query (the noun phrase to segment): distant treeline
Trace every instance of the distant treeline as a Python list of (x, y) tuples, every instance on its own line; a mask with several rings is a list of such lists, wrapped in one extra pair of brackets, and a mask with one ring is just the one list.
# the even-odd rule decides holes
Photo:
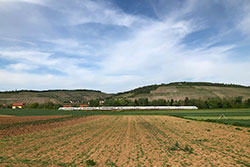
[[(47, 103), (40, 104), (38, 103), (26, 104), (25, 103), (23, 107), (25, 108), (40, 109), (59, 109), (57, 108), (64, 106), (61, 104), (55, 104), (51, 102), (47, 102)], [(1, 108), (12, 108), (12, 105), (10, 104), (6, 105), (0, 105)]]
[(202, 82), (172, 82), (174, 83), (164, 84), (163, 85), (176, 86), (180, 85), (179, 86), (183, 85), (190, 86), (211, 86), (224, 87), (228, 87), (243, 88), (250, 88), (250, 87), (241, 85), (233, 84), (218, 83)]
[[(200, 109), (209, 109), (230, 108), (250, 108), (250, 99), (244, 100), (241, 96), (230, 99), (210, 98), (206, 100), (198, 99), (190, 99), (187, 97), (183, 100), (175, 100), (173, 99), (169, 100), (161, 99), (150, 101), (146, 98), (142, 98), (134, 100), (129, 100), (125, 98), (121, 99), (115, 99), (111, 98), (104, 101), (103, 106), (196, 106)], [(63, 106), (63, 104), (55, 104), (51, 102), (46, 103), (42, 104), (36, 103), (28, 104), (24, 105), (24, 108), (43, 109), (58, 109), (58, 108)], [(97, 100), (93, 100), (89, 101), (89, 106), (92, 107), (96, 107), (100, 106), (100, 99), (95, 99)], [(13, 106), (9, 104), (10, 105), (0, 105), (1, 108), (10, 108)], [(73, 104), (72, 107), (77, 107), (80, 105), (78, 104)]]
[[(250, 108), (250, 99), (246, 100), (244, 100), (241, 96), (230, 99), (210, 98), (206, 100), (198, 99), (190, 99), (187, 97), (183, 100), (172, 100), (174, 99), (169, 100), (161, 99), (150, 101), (146, 98), (142, 98), (134, 100), (122, 99), (111, 99), (105, 100), (104, 104), (102, 105), (107, 106), (196, 106), (201, 109), (206, 109), (227, 108)], [(90, 102), (90, 106), (99, 106), (99, 100), (91, 100)]]
[(91, 92), (95, 92), (102, 93), (101, 91), (97, 90), (80, 89), (69, 90), (67, 89), (55, 89), (53, 90), (18, 90), (4, 91), (0, 91), (0, 93), (16, 93), (31, 92), (36, 93), (51, 92), (60, 92), (62, 91), (67, 92), (80, 91)]

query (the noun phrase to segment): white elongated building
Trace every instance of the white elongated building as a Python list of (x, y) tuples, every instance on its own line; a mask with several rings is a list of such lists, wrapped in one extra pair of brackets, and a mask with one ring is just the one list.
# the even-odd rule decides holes
[(198, 109), (198, 107), (194, 106), (105, 106), (101, 107), (61, 107), (57, 110), (70, 110), (68, 111), (79, 110), (87, 111), (96, 110), (106, 111), (117, 110), (189, 110)]

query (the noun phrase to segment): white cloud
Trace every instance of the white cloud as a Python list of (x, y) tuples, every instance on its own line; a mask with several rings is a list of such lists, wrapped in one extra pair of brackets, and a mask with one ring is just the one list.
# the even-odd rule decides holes
[(241, 31), (244, 36), (246, 35), (249, 39), (250, 35), (250, 1), (248, 0), (237, 0), (239, 1), (231, 0), (216, 0), (216, 2), (224, 6), (230, 12), (230, 16), (229, 18), (233, 20), (234, 24), (231, 28), (232, 30), (236, 29), (240, 31)]
[(50, 66), (55, 64), (57, 62), (54, 60), (48, 58), (52, 55), (52, 53), (36, 51), (34, 50), (29, 50), (11, 49), (7, 49), (5, 50), (1, 50), (0, 53), (0, 57), (5, 58), (3, 59), (8, 59), (15, 62), (30, 63), (33, 65), (41, 65)]
[[(109, 92), (113, 92), (126, 90), (144, 85), (177, 81), (189, 80), (194, 81), (208, 81), (233, 83), (238, 82), (245, 84), (250, 82), (249, 77), (244, 77), (249, 74), (250, 64), (246, 62), (236, 63), (229, 60), (230, 51), (238, 45), (236, 44), (215, 45), (224, 37), (222, 35), (210, 36), (196, 47), (190, 47), (183, 42), (186, 37), (192, 33), (207, 28), (203, 21), (193, 17), (184, 18), (200, 5), (200, 3), (208, 3), (195, 0), (187, 1), (181, 10), (174, 10), (167, 14), (163, 11), (158, 13), (160, 20), (154, 20), (144, 17), (127, 13), (116, 6), (105, 1), (90, 1), (86, 0), (80, 1), (50, 1), (20, 0), (0, 0), (5, 3), (12, 2), (10, 6), (16, 4), (13, 2), (22, 2), (43, 5), (47, 8), (37, 8), (36, 5), (30, 5), (28, 9), (32, 9), (32, 17), (28, 18), (29, 14), (19, 15), (26, 16), (24, 21), (19, 21), (18, 27), (13, 26), (16, 20), (11, 20), (6, 23), (13, 22), (10, 26), (6, 26), (4, 30), (0, 30), (0, 34), (6, 34), (5, 32), (10, 29), (8, 37), (3, 39), (11, 42), (28, 44), (29, 47), (19, 46), (21, 47), (1, 47), (0, 54), (0, 58), (12, 62), (4, 67), (0, 67), (0, 86), (2, 90), (9, 89), (23, 89), (76, 88), (84, 88), (99, 89)], [(99, 34), (90, 34), (96, 32), (88, 32), (91, 36), (81, 34), (87, 30), (78, 25), (87, 23), (98, 23), (108, 25), (111, 27), (124, 26), (129, 30), (129, 34), (124, 38), (120, 39), (121, 34), (117, 33), (113, 30), (117, 37), (99, 38)], [(248, 33), (250, 28), (248, 24), (250, 16), (244, 14), (244, 18), (241, 22), (240, 29), (243, 32)], [(49, 72), (45, 73), (29, 73), (29, 70), (44, 69), (63, 73), (58, 75)], [(14, 8), (10, 8), (8, 15), (12, 14), (16, 15), (15, 10), (18, 6)], [(46, 12), (51, 12), (48, 16)], [(31, 43), (28, 39), (33, 39)]]
[(61, 47), (70, 48), (75, 48), (80, 46), (80, 44), (77, 40), (71, 39), (52, 39), (50, 40), (45, 40), (43, 41), (48, 42)]
[(77, 56), (85, 59), (84, 60), (85, 62), (89, 61), (85, 58), (88, 56), (92, 55), (93, 57), (95, 56), (93, 52), (90, 52), (94, 50), (93, 46), (90, 45), (83, 41), (77, 39), (65, 38), (61, 38), (57, 39), (46, 39), (42, 41), (46, 43), (51, 46), (53, 47), (50, 49), (54, 51), (52, 52), (60, 52), (66, 54)]
[(47, 0), (0, 0), (0, 3), (6, 3), (21, 2), (30, 3), (35, 4), (44, 5), (46, 1)]
[[(58, 11), (63, 14), (66, 19), (66, 24), (75, 25), (77, 25), (89, 23), (98, 23), (110, 25), (126, 26), (129, 27), (135, 24), (140, 24), (144, 23), (144, 19), (138, 16), (133, 15), (125, 13), (120, 9), (110, 3), (106, 2), (108, 1), (103, 1), (97, 0), (95, 1), (84, 0), (80, 1), (71, 1), (71, 3), (66, 3), (66, 0), (61, 3), (56, 2), (56, 3), (53, 2), (49, 3), (50, 8), (54, 10)], [(71, 9), (74, 8), (74, 10)]]
[(7, 66), (7, 69), (17, 71), (18, 71), (33, 70), (37, 68), (37, 66), (27, 64), (21, 63), (17, 63), (15, 64), (11, 64)]
[(126, 41), (123, 41), (112, 46), (108, 54), (110, 56), (102, 62), (101, 62), (106, 73), (114, 73), (118, 74), (125, 73), (143, 72), (148, 72), (152, 71), (151, 73), (156, 72), (152, 68), (161, 66), (165, 62), (173, 61), (178, 55), (177, 51), (183, 47), (181, 44), (181, 39), (186, 35), (193, 31), (191, 22), (184, 21), (182, 22), (171, 22), (167, 21), (165, 22), (157, 22), (142, 29), (138, 29), (135, 33), (134, 37)]
[(53, 86), (57, 85), (59, 88), (60, 82), (63, 83), (62, 80), (59, 80), (60, 77), (55, 76), (48, 74), (44, 75), (28, 74), (30, 73), (20, 72), (14, 72), (4, 70), (0, 70), (0, 79), (1, 81), (0, 86), (2, 90), (6, 90), (23, 89), (34, 89), (45, 88), (43, 89), (50, 88), (54, 88)]
[(5, 37), (0, 37), (0, 41), (1, 40), (8, 42), (14, 43), (25, 44), (35, 46), (37, 46), (36, 43), (28, 41), (11, 38)]
[[(245, 16), (244, 16), (240, 23), (238, 27), (242, 32), (244, 34), (248, 36), (249, 38), (250, 36), (250, 11), (249, 13)], [(250, 10), (250, 9), (249, 7), (249, 12)]]

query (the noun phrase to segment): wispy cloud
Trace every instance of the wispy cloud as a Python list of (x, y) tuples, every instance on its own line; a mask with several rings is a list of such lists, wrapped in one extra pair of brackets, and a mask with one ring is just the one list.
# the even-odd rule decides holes
[(9, 3), (20, 2), (29, 3), (42, 5), (45, 4), (46, 0), (0, 0), (0, 3)]
[(247, 10), (243, 12), (245, 12), (245, 14), (240, 21), (239, 26), (238, 24), (238, 28), (242, 31), (243, 34), (248, 36), (249, 38), (250, 36), (250, 5), (245, 7), (246, 9), (244, 10)]
[(129, 27), (135, 24), (140, 24), (144, 22), (144, 20), (139, 16), (134, 15), (125, 13), (120, 9), (113, 5), (113, 4), (106, 1), (100, 1), (102, 0), (94, 1), (85, 0), (79, 1), (74, 1), (69, 4), (68, 1), (64, 0), (60, 2), (62, 3), (53, 2), (49, 3), (49, 6), (55, 10), (59, 11), (65, 18), (66, 24), (75, 25), (79, 25), (89, 23), (96, 23), (112, 25), (125, 26)]
[(42, 52), (29, 50), (2, 50), (4, 51), (0, 51), (0, 57), (11, 60), (11, 61), (15, 62), (30, 63), (34, 65), (40, 65), (51, 66), (55, 64), (55, 61), (51, 61), (49, 58), (51, 54), (51, 53)]
[(151, 17), (122, 8), (113, 1), (90, 0), (74, 0), (69, 3), (65, 0), (59, 1), (46, 0), (42, 1), (28, 0), (0, 0), (0, 20), (1, 24), (0, 35), (0, 90), (15, 89), (84, 88), (99, 89), (110, 92), (123, 91), (143, 85), (184, 80), (193, 81), (206, 81), (249, 84), (250, 80), (248, 76), (250, 69), (249, 62), (239, 61), (234, 61), (236, 54), (240, 60), (243, 53), (233, 51), (243, 45), (247, 45), (249, 30), (249, 2), (244, 0), (236, 1), (242, 5), (235, 5), (235, 1), (209, 1), (187, 0), (182, 3), (165, 1), (150, 1), (157, 18)]
[(14, 63), (16, 64), (11, 64), (7, 66), (7, 69), (11, 71), (16, 71), (21, 72), (19, 71), (33, 70), (37, 68), (37, 66), (28, 64), (20, 63)]

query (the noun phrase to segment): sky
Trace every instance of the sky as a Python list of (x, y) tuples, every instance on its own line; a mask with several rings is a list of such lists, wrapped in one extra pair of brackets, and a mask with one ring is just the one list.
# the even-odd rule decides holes
[(182, 81), (199, 82), (211, 82), (250, 85), (250, 0), (244, 0), (108, 0), (0, 0), (0, 91), (27, 89), (39, 90), (58, 89), (92, 89), (112, 93), (124, 91), (147, 85)]

